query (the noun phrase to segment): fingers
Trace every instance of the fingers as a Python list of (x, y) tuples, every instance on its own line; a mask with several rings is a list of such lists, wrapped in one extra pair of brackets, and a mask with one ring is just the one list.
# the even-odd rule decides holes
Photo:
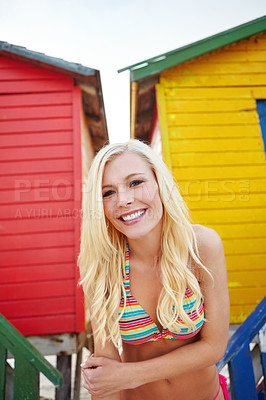
[(83, 382), (83, 386), (92, 396), (96, 396), (98, 398), (102, 398), (106, 396), (105, 390), (103, 390), (100, 386), (99, 388), (96, 382), (95, 382), (88, 369), (84, 370), (82, 370)]
[(80, 364), (81, 368), (87, 367), (86, 366), (87, 364), (90, 359), (94, 357), (94, 354), (92, 354), (88, 357), (87, 358), (84, 362)]
[(82, 369), (91, 368), (96, 368), (102, 365), (103, 364), (103, 360), (102, 357), (94, 357), (94, 354), (92, 354), (87, 360), (80, 365)]
[(100, 356), (97, 361), (97, 357), (93, 357), (88, 359), (86, 363), (87, 367), (81, 368), (83, 379), (83, 386), (90, 394), (99, 398), (103, 398), (107, 397), (121, 390), (116, 386), (114, 387), (112, 379), (107, 380), (111, 372), (106, 372), (105, 367), (100, 368), (94, 367), (88, 367), (96, 361), (98, 366), (101, 364), (101, 360), (106, 360)]

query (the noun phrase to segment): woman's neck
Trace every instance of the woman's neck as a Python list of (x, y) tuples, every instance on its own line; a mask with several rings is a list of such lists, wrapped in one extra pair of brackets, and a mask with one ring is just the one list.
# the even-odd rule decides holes
[(158, 265), (158, 261), (161, 256), (161, 242), (162, 230), (160, 226), (158, 226), (158, 229), (156, 229), (148, 235), (136, 239), (132, 239), (128, 238), (127, 240), (129, 245), (130, 252), (130, 256), (131, 260), (140, 261), (145, 264), (149, 265), (153, 264), (154, 265)]

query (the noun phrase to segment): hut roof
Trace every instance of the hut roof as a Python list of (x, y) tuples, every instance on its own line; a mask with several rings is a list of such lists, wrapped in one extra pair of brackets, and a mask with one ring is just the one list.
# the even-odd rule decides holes
[(21, 60), (24, 58), (26, 62), (35, 65), (44, 67), (45, 64), (48, 69), (56, 70), (73, 77), (78, 77), (82, 80), (86, 80), (90, 77), (95, 75), (95, 69), (89, 68), (77, 63), (69, 62), (59, 58), (48, 56), (46, 54), (30, 50), (24, 47), (11, 44), (7, 42), (0, 41), (0, 52), (4, 55)]
[(159, 77), (161, 72), (167, 69), (228, 45), (232, 44), (240, 40), (248, 38), (253, 35), (259, 34), (266, 30), (266, 16), (257, 19), (193, 43), (174, 50), (140, 62), (117, 71), (122, 72), (126, 70), (130, 70), (131, 88), (131, 106), (130, 125), (131, 137), (139, 138), (145, 141), (149, 141), (149, 137), (152, 125), (155, 107), (155, 86), (159, 81)]
[(131, 81), (138, 81), (151, 75), (157, 74), (168, 68), (172, 67), (179, 64), (219, 48), (235, 42), (266, 30), (266, 16), (259, 18), (233, 28), (214, 35), (174, 50), (140, 62), (136, 64), (120, 69), (118, 72), (122, 72), (129, 69), (131, 73)]
[(88, 123), (88, 128), (91, 134), (95, 152), (97, 152), (108, 140), (108, 136), (103, 99), (100, 76), (100, 72), (96, 69), (90, 68), (74, 62), (69, 62), (59, 58), (49, 56), (45, 54), (30, 50), (26, 48), (8, 43), (9, 42), (0, 41), (0, 56), (4, 56), (39, 67), (53, 70), (68, 76), (74, 79), (75, 83), (81, 87), (82, 93), (83, 107)]

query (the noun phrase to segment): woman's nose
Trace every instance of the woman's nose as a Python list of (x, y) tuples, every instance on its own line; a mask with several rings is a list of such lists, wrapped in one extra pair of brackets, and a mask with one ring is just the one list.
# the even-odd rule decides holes
[(132, 192), (129, 190), (128, 190), (121, 188), (117, 193), (117, 205), (120, 206), (124, 206), (132, 204), (132, 203), (134, 199)]

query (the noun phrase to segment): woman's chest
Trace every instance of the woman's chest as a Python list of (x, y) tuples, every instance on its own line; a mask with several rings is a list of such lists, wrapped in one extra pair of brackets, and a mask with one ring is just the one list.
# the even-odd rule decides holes
[(156, 311), (158, 302), (163, 286), (161, 281), (160, 274), (155, 268), (146, 269), (134, 268), (133, 266), (130, 270), (130, 292), (139, 305), (143, 308), (156, 324), (158, 324), (157, 316)]

